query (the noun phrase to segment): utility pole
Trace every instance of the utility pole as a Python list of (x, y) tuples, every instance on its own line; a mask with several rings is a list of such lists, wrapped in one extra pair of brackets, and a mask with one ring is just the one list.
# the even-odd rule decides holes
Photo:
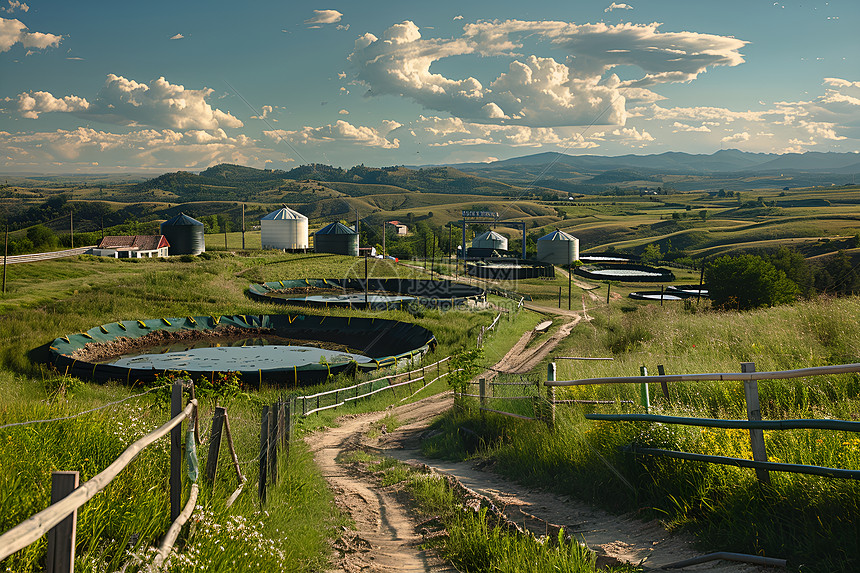
[(383, 221), (383, 230), (382, 228), (383, 234), (383, 257), (385, 257), (386, 253), (386, 237), (387, 231), (386, 227), (387, 223), (386, 221)]
[(426, 273), (427, 267), (427, 236), (425, 232), (424, 237), (424, 246), (423, 251), (424, 265), (424, 269)]
[(71, 247), (73, 250), (74, 246), (74, 238), (73, 217), (73, 208), (72, 210), (70, 206), (70, 229)]
[(434, 268), (435, 256), (436, 240), (436, 236), (434, 231), (433, 238), (432, 249), (431, 270), (431, 279), (433, 278)]
[(245, 205), (243, 202), (242, 207), (242, 249), (244, 250), (246, 249), (245, 240)]
[(6, 224), (5, 232), (4, 249), (3, 270), (2, 287), (2, 293), (5, 294), (6, 290), (7, 267), (8, 245), (8, 239), (9, 225), (7, 219)]
[(365, 309), (369, 308), (368, 303), (368, 285), (369, 287), (368, 278), (368, 253), (366, 250), (364, 260), (365, 258)]
[(568, 310), (571, 310), (571, 306), (572, 284), (572, 264), (569, 265), (568, 273), (568, 277), (569, 279), (568, 284)]

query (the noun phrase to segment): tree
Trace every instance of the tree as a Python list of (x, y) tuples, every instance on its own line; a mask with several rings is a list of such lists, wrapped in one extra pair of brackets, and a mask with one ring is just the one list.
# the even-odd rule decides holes
[(844, 251), (840, 250), (836, 255), (828, 257), (825, 263), (815, 273), (814, 282), (816, 290), (823, 293), (842, 295), (852, 294), (860, 290), (860, 275), (852, 264), (850, 259)]
[(42, 225), (36, 225), (27, 229), (27, 237), (35, 248), (50, 247), (56, 246), (57, 238), (52, 230)]
[(745, 310), (792, 302), (798, 297), (799, 287), (772, 264), (758, 256), (746, 254), (735, 257), (729, 256), (722, 256), (705, 269), (705, 277), (712, 305), (717, 308)]
[(641, 256), (641, 261), (645, 264), (657, 264), (661, 260), (662, 256), (661, 251), (658, 244), (652, 243), (646, 246)]

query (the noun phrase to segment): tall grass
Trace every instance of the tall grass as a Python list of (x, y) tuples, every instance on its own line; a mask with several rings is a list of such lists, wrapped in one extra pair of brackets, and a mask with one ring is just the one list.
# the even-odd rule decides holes
[[(444, 433), (425, 445), (426, 453), (464, 458), (473, 455), (495, 459), (497, 469), (513, 478), (599, 503), (613, 510), (639, 512), (696, 533), (706, 549), (757, 553), (787, 558), (792, 569), (808, 571), (856, 571), (860, 566), (860, 484), (853, 481), (771, 471), (771, 486), (760, 485), (753, 470), (625, 453), (623, 447), (634, 445), (751, 459), (749, 432), (642, 423), (587, 421), (583, 413), (641, 411), (640, 407), (618, 404), (606, 406), (558, 406), (556, 428), (466, 410), (439, 422)], [(752, 313), (685, 313), (680, 309), (649, 307), (633, 313), (604, 315), (574, 330), (558, 353), (573, 351), (582, 356), (610, 356), (621, 335), (628, 341), (612, 362), (558, 361), (559, 380), (636, 374), (643, 364), (654, 374), (659, 363), (670, 373), (739, 372), (741, 361), (754, 361), (759, 372), (847, 362), (860, 362), (860, 333), (854, 325), (860, 313), (860, 299), (821, 299)], [(765, 419), (808, 418), (857, 419), (860, 414), (860, 377), (853, 375), (759, 381), (762, 413)], [(855, 433), (817, 430), (765, 431), (769, 460), (860, 470), (860, 440)], [(670, 402), (663, 398), (658, 385), (651, 386), (652, 412), (697, 417), (746, 418), (741, 382), (669, 384)], [(638, 405), (638, 389), (633, 384), (558, 388), (557, 398), (632, 400)], [(466, 439), (456, 430), (463, 425), (475, 431), (479, 439)]]

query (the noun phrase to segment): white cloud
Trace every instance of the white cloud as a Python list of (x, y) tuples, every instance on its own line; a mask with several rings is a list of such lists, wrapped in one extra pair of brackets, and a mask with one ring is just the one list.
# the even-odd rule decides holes
[(342, 109), (337, 112), (341, 115), (349, 115), (349, 111), (345, 109)]
[(335, 123), (319, 127), (311, 127), (307, 126), (295, 131), (283, 130), (263, 131), (266, 136), (275, 140), (284, 139), (296, 143), (313, 144), (339, 142), (344, 142), (386, 149), (399, 148), (399, 139), (387, 139), (388, 133), (400, 127), (400, 123), (389, 120), (383, 120), (383, 125), (379, 128), (363, 126), (355, 126), (344, 120), (339, 120)]
[(419, 116), (419, 120), (413, 124), (423, 132), (422, 140), (429, 142), (428, 147), (491, 145), (506, 145), (514, 147), (531, 147), (538, 148), (548, 145), (566, 148), (584, 149), (598, 146), (594, 142), (585, 138), (577, 128), (566, 127), (550, 128), (536, 128), (525, 126), (507, 126), (465, 122), (459, 118), (448, 118)]
[(751, 137), (749, 133), (744, 131), (745, 132), (740, 132), (729, 135), (722, 138), (721, 141), (725, 143), (729, 143), (744, 142), (749, 141)]
[(341, 21), (343, 14), (336, 10), (313, 10), (314, 16), (306, 20), (305, 19), (305, 24), (313, 25), (324, 24), (333, 24)]
[(171, 37), (170, 36), (170, 40), (177, 40), (182, 39), (186, 36), (182, 35), (184, 34), (178, 33)]
[[(357, 39), (350, 59), (358, 69), (357, 79), (367, 86), (369, 95), (391, 94), (408, 97), (426, 108), (447, 112), (474, 122), (542, 127), (598, 123), (623, 126), (628, 116), (625, 108), (628, 97), (647, 104), (663, 98), (645, 87), (659, 83), (692, 80), (709, 67), (721, 65), (734, 66), (744, 62), (738, 50), (746, 43), (734, 38), (689, 32), (669, 33), (659, 31), (659, 24), (592, 24), (578, 25), (564, 21), (485, 21), (466, 25), (460, 37), (423, 39), (418, 27), (411, 20), (390, 26), (380, 37), (367, 33)], [(508, 69), (497, 77), (482, 81), (474, 77), (452, 78), (431, 71), (431, 64), (454, 56), (495, 56), (509, 59)], [(550, 57), (519, 54), (527, 38), (546, 41), (568, 55), (567, 64)], [(617, 66), (636, 66), (644, 72), (638, 79), (622, 82), (611, 70)]]
[(338, 72), (337, 75), (338, 78), (341, 79), (345, 79), (346, 77), (346, 73), (344, 72)]
[(19, 43), (26, 48), (45, 49), (49, 47), (57, 47), (64, 36), (52, 34), (36, 32), (29, 32), (25, 24), (16, 19), (8, 19), (0, 18), (0, 53), (10, 50), (12, 46)]
[(458, 15), (453, 18), (453, 21), (462, 20), (464, 17), (462, 15)]
[(338, 24), (336, 27), (337, 30), (346, 31), (348, 31), (350, 27), (350, 24)]
[(17, 108), (23, 117), (37, 119), (41, 113), (58, 112), (74, 113), (80, 117), (121, 125), (144, 125), (174, 129), (215, 129), (221, 127), (235, 128), (244, 126), (242, 122), (229, 113), (211, 107), (206, 99), (213, 93), (212, 89), (206, 88), (199, 90), (187, 89), (183, 86), (170, 83), (162, 77), (147, 84), (137, 82), (109, 73), (103, 87), (92, 102), (74, 95), (57, 98), (47, 92), (27, 92), (19, 95)]
[(696, 127), (679, 122), (675, 121), (673, 125), (673, 133), (684, 132), (701, 132), (710, 133), (711, 131), (706, 125), (702, 125), (698, 127)]
[(260, 108), (261, 110), (261, 115), (251, 116), (252, 119), (267, 119), (273, 111), (273, 106), (269, 105), (264, 105)]
[(624, 3), (617, 3), (613, 2), (603, 11), (606, 13), (611, 12), (617, 9), (632, 10), (633, 8), (632, 6)]
[(25, 3), (21, 2), (17, 0), (8, 0), (9, 7), (0, 8), (0, 11), (11, 13), (16, 12), (14, 11), (19, 10), (25, 13), (29, 11), (29, 6)]
[(214, 164), (227, 162), (260, 167), (271, 161), (282, 163), (292, 161), (280, 151), (259, 146), (258, 142), (243, 135), (231, 137), (220, 129), (210, 131), (194, 130), (183, 132), (167, 129), (160, 130), (144, 129), (119, 134), (80, 127), (73, 130), (57, 130), (52, 132), (22, 133), (0, 132), (0, 148), (6, 149), (5, 160), (0, 156), (0, 166), (22, 168), (39, 166), (42, 171), (51, 166), (63, 171), (101, 165), (122, 165), (125, 170), (140, 170), (151, 169), (162, 172), (173, 169), (202, 169)]
[(643, 142), (647, 142), (654, 141), (654, 137), (648, 132), (643, 130), (641, 132), (634, 127), (626, 128), (617, 129), (612, 132), (613, 135), (618, 136), (624, 141)]

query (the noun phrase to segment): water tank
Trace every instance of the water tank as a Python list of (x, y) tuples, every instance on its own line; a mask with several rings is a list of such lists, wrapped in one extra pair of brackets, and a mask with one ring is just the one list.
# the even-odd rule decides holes
[(356, 231), (339, 222), (335, 222), (324, 227), (315, 233), (314, 242), (314, 251), (318, 253), (330, 253), (354, 256), (358, 256), (359, 242), (359, 237)]
[(499, 251), (508, 251), (508, 239), (505, 237), (494, 231), (488, 231), (474, 238), (471, 245), (473, 249), (487, 249)]
[(579, 240), (571, 235), (559, 230), (557, 230), (542, 237), (537, 240), (537, 259), (540, 261), (560, 265), (567, 265), (579, 259)]
[(265, 216), (261, 220), (261, 243), (263, 249), (295, 250), (308, 248), (308, 217), (286, 207), (280, 209)]
[(160, 226), (160, 233), (164, 235), (170, 245), (169, 250), (169, 255), (180, 255), (184, 254), (197, 255), (205, 251), (204, 228), (203, 223), (183, 213), (181, 213), (176, 216), (164, 222)]

